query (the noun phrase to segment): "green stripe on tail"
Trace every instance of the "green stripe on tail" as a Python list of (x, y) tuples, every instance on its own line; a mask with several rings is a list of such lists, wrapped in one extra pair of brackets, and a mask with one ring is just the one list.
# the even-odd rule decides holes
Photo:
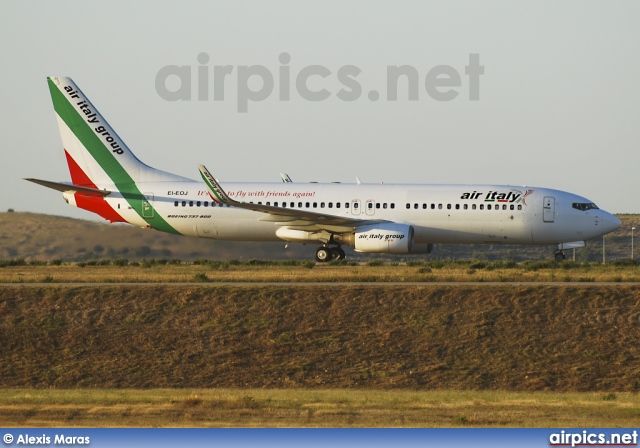
[(93, 129), (70, 102), (50, 78), (47, 78), (54, 106), (56, 112), (109, 177), (127, 202), (151, 227), (168, 233), (181, 234), (163, 219), (149, 203), (148, 205), (153, 213), (153, 217), (142, 217), (143, 202), (147, 200), (140, 191), (131, 175), (123, 168), (109, 148), (102, 142)]

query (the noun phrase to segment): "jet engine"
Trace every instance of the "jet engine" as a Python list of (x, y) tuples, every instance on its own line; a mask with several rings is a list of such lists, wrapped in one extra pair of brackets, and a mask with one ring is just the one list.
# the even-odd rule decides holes
[(379, 224), (366, 225), (358, 227), (354, 233), (338, 235), (333, 236), (335, 242), (349, 245), (354, 247), (357, 252), (370, 253), (378, 253), (407, 254), (412, 252), (414, 240), (414, 232), (413, 227), (405, 224), (387, 223), (377, 223)]

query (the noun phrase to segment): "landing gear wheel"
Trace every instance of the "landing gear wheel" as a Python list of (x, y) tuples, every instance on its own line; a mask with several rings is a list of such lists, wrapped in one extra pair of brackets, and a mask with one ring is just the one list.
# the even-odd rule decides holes
[(338, 248), (329, 248), (330, 254), (330, 259), (331, 261), (340, 259), (340, 255), (339, 250)]
[(317, 262), (326, 262), (332, 259), (332, 251), (328, 248), (323, 246), (318, 248), (317, 247), (315, 254), (315, 258)]
[(339, 247), (328, 247), (322, 246), (316, 249), (315, 256), (316, 261), (322, 263), (335, 260), (344, 260), (346, 257), (344, 250)]
[(556, 262), (562, 262), (566, 257), (564, 253), (565, 252), (559, 251), (557, 252), (556, 252), (554, 257)]

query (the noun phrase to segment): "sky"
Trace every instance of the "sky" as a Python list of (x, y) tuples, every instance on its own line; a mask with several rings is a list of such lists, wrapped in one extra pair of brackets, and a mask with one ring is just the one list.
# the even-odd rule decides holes
[[(59, 193), (22, 180), (26, 176), (55, 181), (70, 181), (46, 80), (46, 76), (70, 76), (141, 161), (156, 168), (198, 180), (197, 163), (204, 163), (219, 181), (280, 181), (280, 172), (288, 173), (295, 182), (354, 182), (357, 175), (363, 182), (527, 185), (554, 188), (582, 195), (612, 213), (640, 213), (638, 196), (640, 123), (640, 2), (630, 1), (604, 2), (576, 1), (305, 1), (115, 1), (102, 3), (62, 0), (48, 2), (0, 1), (0, 50), (3, 78), (0, 87), (0, 135), (3, 141), (0, 168), (0, 212), (9, 209), (99, 220), (99, 216), (68, 206)], [(389, 96), (389, 70), (403, 66), (416, 78), (399, 77), (395, 102)], [(224, 65), (230, 74), (221, 76)]]

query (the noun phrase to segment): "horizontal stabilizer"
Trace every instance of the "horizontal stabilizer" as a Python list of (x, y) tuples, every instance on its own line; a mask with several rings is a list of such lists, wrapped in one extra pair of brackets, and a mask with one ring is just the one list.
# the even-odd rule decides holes
[(79, 186), (67, 183), (54, 182), (43, 180), (31, 178), (25, 178), (25, 180), (56, 190), (62, 192), (79, 192), (91, 196), (105, 196), (110, 195), (111, 191)]

